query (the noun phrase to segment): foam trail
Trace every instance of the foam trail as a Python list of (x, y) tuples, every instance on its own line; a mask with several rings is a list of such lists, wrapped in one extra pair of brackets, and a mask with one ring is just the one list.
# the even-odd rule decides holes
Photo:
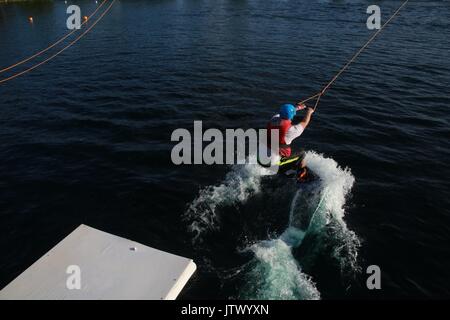
[(260, 184), (262, 176), (269, 174), (268, 170), (258, 165), (250, 164), (233, 166), (231, 171), (226, 176), (224, 182), (216, 186), (209, 186), (201, 190), (198, 196), (189, 206), (184, 215), (184, 219), (190, 222), (189, 230), (194, 233), (194, 242), (200, 240), (204, 231), (217, 229), (219, 220), (218, 211), (219, 207), (232, 205), (238, 203), (242, 203), (246, 201), (248, 197), (260, 191)]
[(340, 168), (336, 162), (330, 158), (326, 158), (314, 152), (309, 152), (306, 158), (308, 163), (308, 167), (320, 176), (321, 184), (321, 192), (322, 202), (311, 219), (307, 232), (320, 235), (321, 243), (316, 246), (319, 250), (325, 243), (334, 242), (333, 255), (336, 260), (340, 263), (341, 272), (357, 272), (359, 269), (357, 261), (358, 250), (360, 246), (360, 241), (354, 232), (349, 230), (344, 220), (346, 198), (350, 191), (354, 183), (355, 179), (348, 168), (344, 169)]
[[(312, 279), (303, 273), (300, 265), (295, 258), (292, 252), (294, 248), (300, 246), (308, 233), (320, 234), (320, 244), (313, 244), (320, 250), (325, 243), (333, 242), (339, 240), (333, 254), (340, 264), (342, 269), (349, 267), (353, 270), (356, 266), (356, 258), (359, 242), (353, 232), (349, 231), (343, 219), (345, 200), (354, 182), (354, 178), (348, 169), (342, 170), (333, 159), (326, 158), (314, 152), (308, 152), (306, 158), (309, 168), (320, 177), (320, 183), (310, 187), (297, 190), (291, 202), (289, 223), (288, 227), (278, 239), (258, 242), (246, 249), (254, 252), (254, 260), (251, 268), (247, 271), (248, 283), (241, 291), (241, 298), (254, 299), (320, 299), (320, 293)], [(328, 239), (325, 232), (331, 224), (333, 229), (332, 236), (337, 238)]]
[(300, 246), (306, 234), (307, 226), (305, 230), (300, 229), (305, 222), (298, 218), (295, 204), (305, 199), (300, 189), (295, 194), (291, 204), (289, 224), (286, 230), (282, 233), (278, 239), (262, 241), (252, 245), (243, 251), (249, 250), (254, 253), (254, 260), (249, 270), (247, 271), (248, 283), (241, 291), (241, 298), (248, 299), (307, 300), (316, 300), (320, 299), (320, 293), (311, 277), (305, 274), (293, 254), (292, 249)]
[[(293, 255), (291, 246), (280, 238), (278, 239), (262, 241), (247, 248), (254, 253), (254, 258), (246, 275), (246, 283), (240, 294), (240, 298), (244, 299), (281, 300), (315, 300), (320, 299), (320, 294), (311, 278), (300, 270), (301, 269)], [(302, 237), (301, 232), (297, 236)]]
[[(320, 299), (320, 293), (311, 277), (305, 274), (293, 253), (293, 249), (301, 246), (309, 234), (316, 235), (308, 258), (314, 259), (315, 254), (334, 241), (332, 255), (338, 260), (343, 270), (356, 270), (357, 266), (356, 261), (359, 245), (356, 235), (348, 229), (344, 221), (344, 209), (346, 197), (353, 186), (354, 178), (349, 170), (340, 168), (333, 159), (324, 157), (314, 152), (308, 152), (306, 156), (308, 167), (318, 175), (320, 180), (309, 188), (295, 189), (289, 213), (289, 223), (286, 229), (277, 239), (265, 240), (251, 245), (243, 250), (253, 252), (253, 258), (244, 268), (242, 273), (246, 279), (246, 284), (239, 293), (239, 298), (252, 299)], [(245, 202), (252, 195), (260, 191), (262, 177), (268, 174), (268, 170), (256, 165), (234, 166), (220, 185), (206, 187), (190, 205), (184, 217), (190, 222), (189, 229), (195, 233), (194, 242), (202, 239), (202, 235), (207, 231), (213, 231), (220, 227), (219, 208)]]

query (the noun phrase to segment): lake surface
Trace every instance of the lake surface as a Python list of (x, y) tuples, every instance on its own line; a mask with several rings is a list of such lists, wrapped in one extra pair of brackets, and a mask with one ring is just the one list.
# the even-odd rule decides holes
[[(257, 1), (116, 1), (108, 14), (84, 38), (50, 62), (0, 87), (0, 288), (7, 284), (81, 223), (166, 251), (195, 259), (199, 270), (179, 298), (192, 299), (278, 298), (287, 299), (450, 297), (450, 164), (450, 89), (450, 1), (412, 1), (325, 95), (309, 127), (295, 144), (309, 150), (308, 158), (324, 182), (313, 197), (284, 180), (262, 176), (259, 169), (246, 166), (173, 165), (171, 161), (171, 133), (178, 128), (192, 129), (194, 120), (202, 120), (205, 128), (261, 128), (282, 103), (298, 101), (317, 92), (373, 33), (366, 28), (366, 1)], [(37, 52), (67, 33), (65, 3), (58, 1), (45, 4), (0, 4), (0, 70)], [(368, 265), (380, 266), (382, 290), (366, 289)], [(397, 1), (380, 1), (383, 22), (401, 4)], [(311, 226), (305, 232), (292, 223), (310, 209)], [(95, 9), (95, 1), (77, 1), (86, 16)], [(0, 80), (33, 65), (31, 61), (0, 75)], [(50, 56), (47, 52), (33, 63)]]

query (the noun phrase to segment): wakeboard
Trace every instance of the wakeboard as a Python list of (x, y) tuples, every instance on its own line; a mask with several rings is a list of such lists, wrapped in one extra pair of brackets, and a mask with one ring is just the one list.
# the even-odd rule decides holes
[[(319, 176), (310, 169), (311, 168), (306, 167), (306, 175), (300, 178), (299, 175), (298, 163), (301, 157), (294, 157), (296, 156), (285, 159), (277, 163), (278, 167), (277, 174), (295, 180), (299, 184), (304, 184), (319, 180)], [(264, 165), (258, 161), (261, 166), (268, 168), (269, 166)]]
[(281, 170), (277, 173), (286, 176), (287, 178), (295, 180), (297, 184), (304, 184), (313, 182), (319, 180), (319, 176), (315, 173), (310, 168), (306, 167), (306, 174), (302, 177), (300, 179), (298, 169)]

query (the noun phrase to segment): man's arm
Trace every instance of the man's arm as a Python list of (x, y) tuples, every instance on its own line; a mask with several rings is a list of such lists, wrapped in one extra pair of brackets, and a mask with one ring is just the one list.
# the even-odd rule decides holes
[[(286, 134), (285, 140), (287, 144), (293, 143), (292, 142), (292, 141), (300, 136), (308, 125), (311, 119), (311, 116), (314, 111), (312, 108), (308, 107), (306, 114), (303, 120), (299, 123), (295, 125), (292, 125), (288, 130)], [(302, 109), (306, 108), (306, 106), (303, 108)]]
[(306, 113), (305, 117), (303, 119), (300, 123), (305, 130), (308, 125), (309, 125), (311, 118), (312, 114), (314, 113), (314, 109), (310, 107), (308, 107)]

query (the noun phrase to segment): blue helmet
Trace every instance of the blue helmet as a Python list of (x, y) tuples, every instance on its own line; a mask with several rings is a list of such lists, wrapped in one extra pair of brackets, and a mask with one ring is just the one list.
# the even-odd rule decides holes
[(296, 109), (294, 105), (290, 104), (285, 104), (281, 106), (280, 113), (280, 117), (284, 119), (291, 120), (293, 119), (296, 114)]

